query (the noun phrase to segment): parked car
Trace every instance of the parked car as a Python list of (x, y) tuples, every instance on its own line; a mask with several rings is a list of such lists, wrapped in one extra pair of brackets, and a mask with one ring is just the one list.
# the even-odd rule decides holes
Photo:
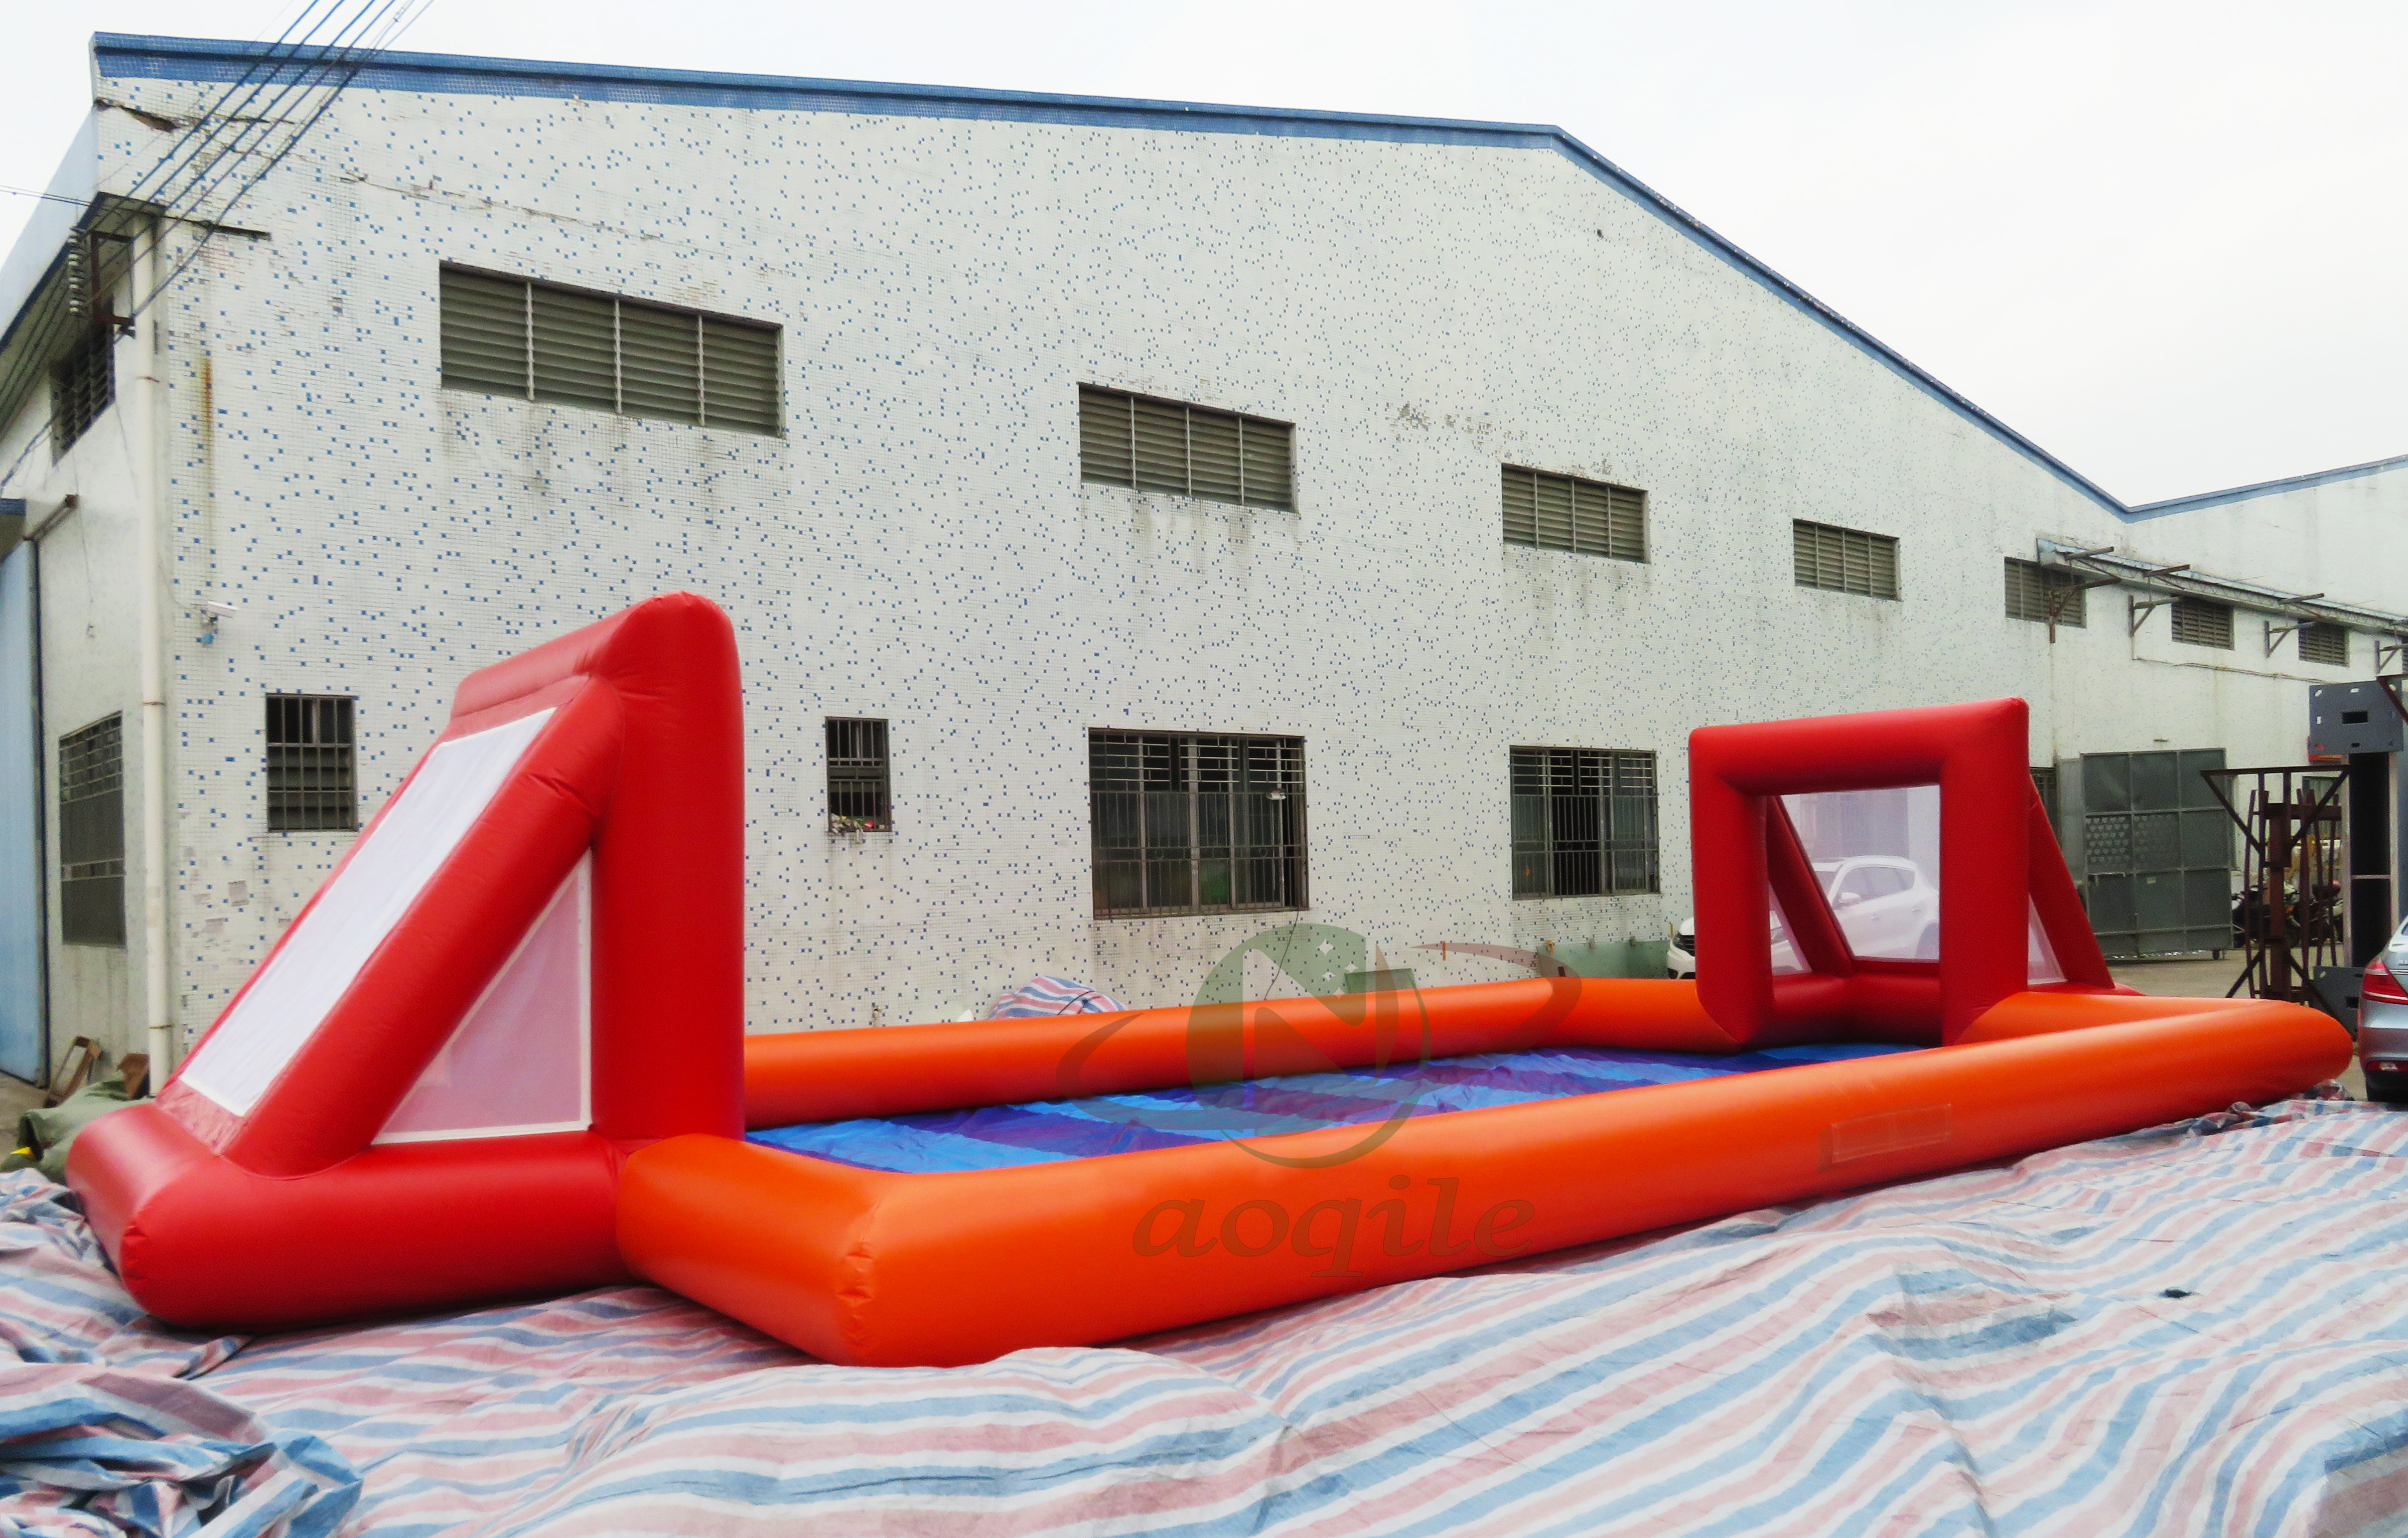
[(2368, 964), (2360, 979), (2357, 1047), (2370, 1101), (2408, 1104), (2408, 990), (2401, 979), (2408, 976), (2408, 923), (2403, 923), (2391, 938), (2381, 955)]
[[(1938, 957), (1938, 890), (1915, 862), (1897, 856), (1865, 855), (1814, 862), (1813, 868), (1853, 951), (1858, 956), (1932, 960)], [(1695, 918), (1690, 916), (1672, 928), (1667, 960), (1667, 975), (1678, 979), (1695, 976)], [(1770, 936), (1776, 971), (1797, 965), (1777, 915), (1771, 920)]]

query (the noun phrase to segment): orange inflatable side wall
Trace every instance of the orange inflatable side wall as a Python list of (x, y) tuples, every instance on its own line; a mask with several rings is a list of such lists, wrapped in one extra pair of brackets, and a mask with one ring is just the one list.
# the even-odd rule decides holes
[[(965, 1364), (1031, 1346), (1090, 1343), (1998, 1159), (2300, 1090), (2341, 1070), (2351, 1046), (2330, 1018), (2291, 1004), (2020, 992), (1985, 1011), (1956, 1047), (1397, 1121), (993, 1170), (907, 1175), (864, 1170), (724, 1138), (676, 1137), (638, 1152), (623, 1175), (619, 1236), (637, 1272), (835, 1362), (880, 1365)], [(1043, 1076), (1044, 1048), (1072, 1038), (1058, 1020), (965, 1026), (965, 1037), (1014, 1033), (1021, 1045), (955, 1076), (931, 1075), (939, 1026), (876, 1032), (920, 1043), (904, 1055), (916, 1092), (881, 1095), (875, 1082), (892, 1071), (873, 1043), (783, 1041), (762, 1050), (753, 1117), (862, 1115), (1023, 1098)], [(1582, 1030), (1607, 1013), (1654, 1021), (1634, 1035), (1698, 1026), (1666, 1001), (1688, 985), (1590, 982), (1545, 988), (1550, 1004), (1573, 997), (1552, 1029)], [(1143, 1015), (1128, 1017), (1086, 1057), (1126, 1087), (1186, 1081), (1178, 1049)], [(1297, 1030), (1320, 1050), (1362, 1041), (1317, 1018)], [(1479, 1050), (1469, 1021), (1456, 1021), (1447, 1050)], [(1142, 1032), (1124, 1058), (1110, 1045), (1132, 1029)], [(847, 1088), (811, 1088), (817, 1070)]]
[(1090, 1015), (752, 1035), (744, 1042), (745, 1122), (755, 1128), (1070, 1098), (1548, 1046), (1598, 1046), (1690, 1053), (1728, 1053), (1737, 1046), (1699, 1007), (1694, 983), (1559, 977), (1407, 991)]

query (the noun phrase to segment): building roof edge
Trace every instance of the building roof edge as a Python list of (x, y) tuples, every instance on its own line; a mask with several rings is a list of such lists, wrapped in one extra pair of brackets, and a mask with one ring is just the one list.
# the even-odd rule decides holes
[(2408, 453), (2370, 462), (2133, 506), (2128, 514), (2134, 520), (2152, 519), (2207, 507), (2254, 500), (2261, 497), (2386, 473), (2394, 470), (2408, 470)]
[[(482, 83), (510, 82), (519, 92), (566, 96), (591, 93), (613, 98), (710, 106), (776, 105), (789, 109), (902, 113), (1010, 121), (1087, 122), (1172, 131), (1268, 134), (1554, 150), (1635, 201), (1774, 294), (2120, 519), (2129, 511), (2111, 493), (1569, 133), (1552, 125), (791, 77), (386, 51), (362, 66), (353, 81), (373, 88), (474, 92)], [(268, 43), (101, 33), (92, 38), (95, 64), (103, 76), (190, 79), (234, 78), (270, 56), (299, 64), (317, 64), (326, 50), (281, 50)]]

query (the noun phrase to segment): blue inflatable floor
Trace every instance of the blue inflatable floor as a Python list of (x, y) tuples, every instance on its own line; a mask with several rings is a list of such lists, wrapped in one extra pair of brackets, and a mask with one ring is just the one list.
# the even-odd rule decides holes
[(1193, 1088), (756, 1130), (750, 1141), (859, 1167), (910, 1173), (1008, 1167), (1435, 1114), (1888, 1054), (1912, 1048), (1881, 1044), (1797, 1046), (1724, 1056), (1570, 1047), (1469, 1056)]

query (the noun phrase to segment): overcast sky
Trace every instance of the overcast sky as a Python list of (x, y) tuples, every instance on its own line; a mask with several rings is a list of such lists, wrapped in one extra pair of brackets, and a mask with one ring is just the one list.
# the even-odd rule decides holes
[[(2218, 4), (2212, 0), (1873, 0), (1530, 3), (1508, 8), (1424, 0), (1022, 0), (1022, 4), (590, 0), (575, 7), (520, 0), (436, 0), (397, 46), (423, 50), (1558, 123), (2128, 501), (2155, 499), (2408, 453), (2408, 309), (2401, 296), (2408, 187), (2408, 4)], [(90, 30), (263, 38), (280, 32), (294, 0), (102, 0), (87, 6), (5, 0), (0, 185), (41, 187), (84, 107)], [(32, 200), (0, 193), (10, 243)]]

